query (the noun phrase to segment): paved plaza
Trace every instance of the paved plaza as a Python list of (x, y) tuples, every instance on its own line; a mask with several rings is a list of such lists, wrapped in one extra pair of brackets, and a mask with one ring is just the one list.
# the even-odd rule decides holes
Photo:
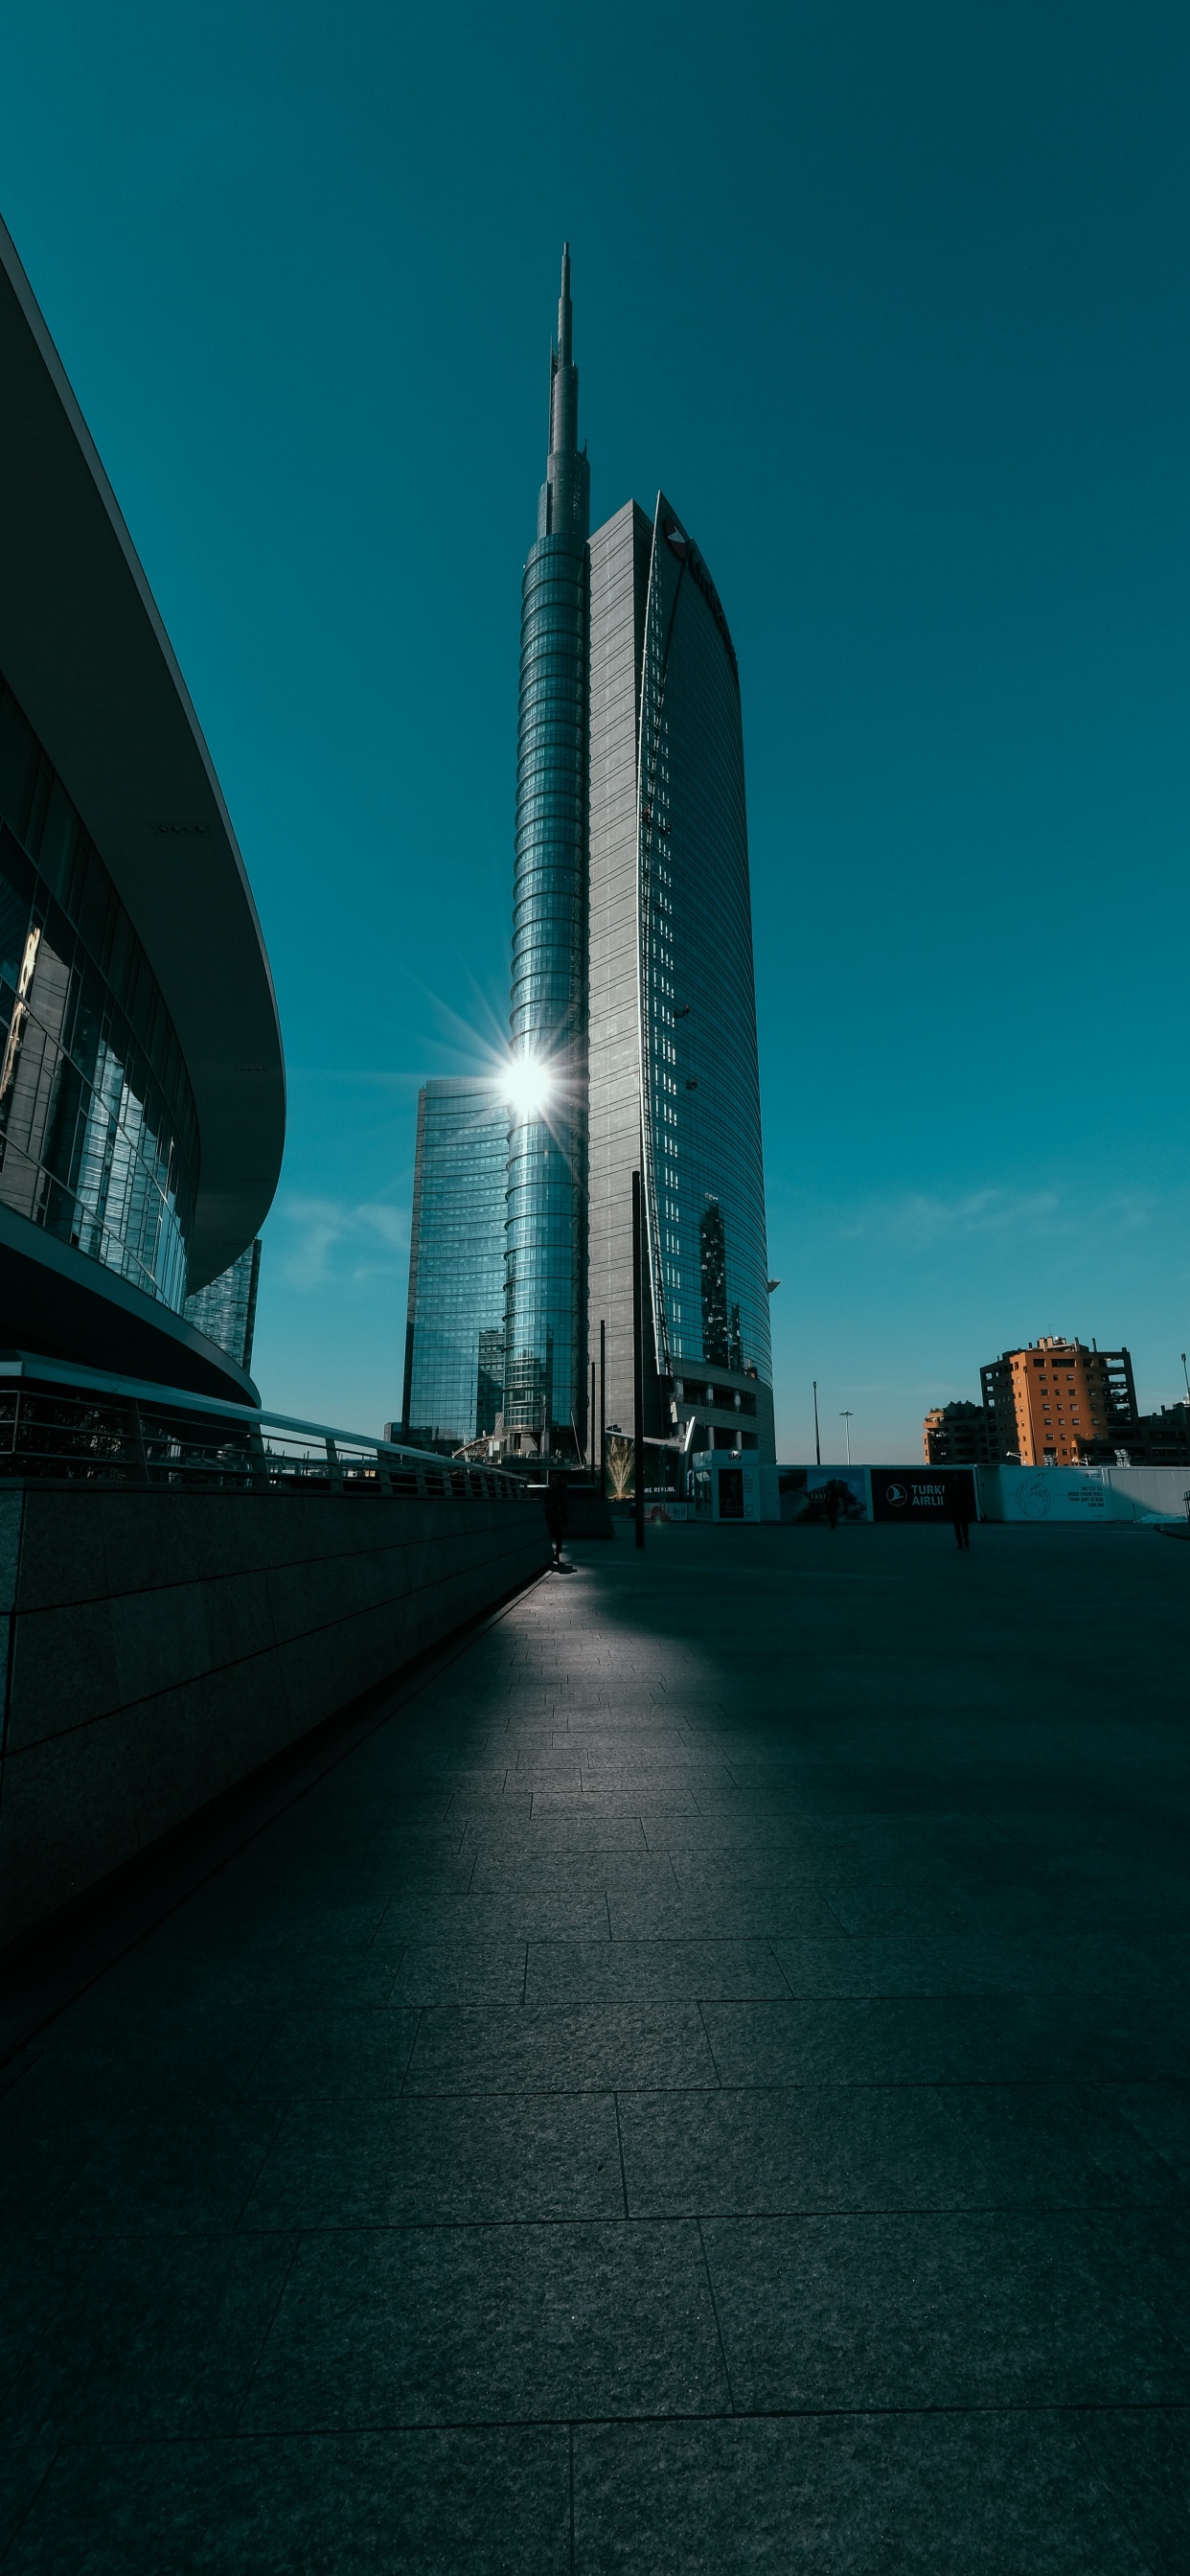
[(948, 1529), (657, 1529), (639, 1558), (623, 1525), (614, 1545), (575, 1548), (573, 1572), (543, 1578), (355, 1734), (339, 1740), (76, 1954), (73, 2002), (47, 1983), (37, 2030), (0, 2078), (0, 2346), (4, 2376), (0, 2559), (6, 2576), (275, 2576), (496, 2576), (906, 2575), (910, 2571), (1184, 2575), (1190, 2560), (1190, 2114), (1187, 2089), (1187, 1653), (1190, 1547), (1145, 1531), (978, 1529), (961, 1557)]

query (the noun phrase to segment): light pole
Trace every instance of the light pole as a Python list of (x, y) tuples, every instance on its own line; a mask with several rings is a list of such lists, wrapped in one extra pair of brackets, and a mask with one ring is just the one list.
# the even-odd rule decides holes
[(1187, 1388), (1187, 1400), (1190, 1404), (1190, 1374), (1187, 1374), (1187, 1356), (1184, 1351), (1181, 1355), (1183, 1370)]
[(851, 1408), (843, 1408), (840, 1417), (844, 1419), (845, 1425), (846, 1455), (846, 1463), (850, 1465), (849, 1425), (852, 1414)]
[(817, 1403), (817, 1381), (813, 1381), (815, 1432), (816, 1464), (821, 1466), (821, 1459), (818, 1408)]

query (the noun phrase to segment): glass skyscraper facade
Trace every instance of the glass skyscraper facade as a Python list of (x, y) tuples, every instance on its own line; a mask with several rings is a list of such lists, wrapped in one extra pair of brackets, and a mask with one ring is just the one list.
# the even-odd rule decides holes
[(261, 1242), (257, 1237), (225, 1272), (185, 1301), (185, 1319), (230, 1356), (246, 1372), (250, 1373), (260, 1272)]
[(430, 1105), (450, 1085), (429, 1085), (421, 1100), (404, 1414), (406, 1436), (430, 1442), (497, 1427), (506, 1450), (566, 1458), (588, 1451), (588, 1370), (606, 1325), (606, 1428), (633, 1429), (632, 1173), (642, 1173), (646, 1264), (645, 1436), (665, 1442), (701, 1421), (704, 1446), (744, 1446), (773, 1457), (770, 1336), (742, 726), (737, 662), (723, 609), (701, 552), (663, 494), (652, 518), (630, 502), (589, 538), (589, 468), (580, 444), (567, 250), (551, 370), (548, 466), (523, 579), (502, 1341), (488, 1306), (481, 1248), (449, 1208), (484, 1208), (499, 1155), (499, 1119), (468, 1114), (454, 1127), (441, 1207), (430, 1205)]
[(512, 1112), (508, 1146), (503, 1425), (511, 1445), (573, 1455), (586, 1437), (587, 922), (589, 607), (588, 585), (589, 467), (578, 447), (578, 373), (573, 361), (568, 249), (563, 257), (557, 348), (551, 358), (549, 453), (539, 504), (537, 536), (523, 576), (511, 1000)]
[(741, 713), (737, 663), (724, 612), (702, 555), (663, 495), (651, 522), (631, 503), (591, 538), (590, 1069), (590, 1317), (593, 1348), (601, 1317), (608, 1325), (608, 1421), (631, 1427), (631, 1173), (643, 1171), (651, 1338), (646, 1370), (646, 1431), (664, 1437), (682, 1414), (738, 1413), (749, 1444), (771, 1445), (771, 1369), (763, 1177)]
[(506, 1191), (509, 1153), (509, 1110), (503, 1087), (489, 1078), (432, 1079), (419, 1091), (401, 1436), (415, 1445), (453, 1450), (495, 1430), (503, 1396)]
[(178, 1313), (185, 1301), (188, 1245), (199, 1169), (198, 1129), (192, 1092), (178, 1039), (150, 963), (100, 854), (11, 689), (0, 680), (0, 1202)]

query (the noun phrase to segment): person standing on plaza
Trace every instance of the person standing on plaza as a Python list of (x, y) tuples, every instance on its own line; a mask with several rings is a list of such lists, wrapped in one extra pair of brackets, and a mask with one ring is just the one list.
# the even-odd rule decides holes
[(957, 1547), (961, 1550), (969, 1547), (970, 1508), (967, 1476), (961, 1472), (949, 1477), (949, 1509)]
[(553, 1548), (553, 1564), (556, 1569), (561, 1567), (561, 1551), (568, 1524), (568, 1494), (565, 1480), (559, 1475), (550, 1476), (544, 1504), (545, 1519)]

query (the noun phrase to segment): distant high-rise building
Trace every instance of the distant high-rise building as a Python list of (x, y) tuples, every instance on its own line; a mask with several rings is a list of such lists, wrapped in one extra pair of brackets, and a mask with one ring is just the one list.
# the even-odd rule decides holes
[(925, 1417), (923, 1425), (923, 1448), (926, 1465), (949, 1465), (994, 1464), (999, 1459), (995, 1415), (979, 1404), (966, 1400), (957, 1400), (932, 1409)]
[(1129, 1350), (1103, 1351), (1056, 1337), (1042, 1337), (1037, 1343), (1012, 1350), (980, 1369), (984, 1409), (993, 1424), (998, 1457), (1028, 1465), (1070, 1465), (1082, 1441), (1102, 1439), (1125, 1444), (1128, 1430), (1136, 1423), (1138, 1407)]
[(205, 1287), (186, 1299), (184, 1309), (186, 1320), (235, 1361), (244, 1372), (250, 1374), (261, 1259), (261, 1243), (259, 1237), (242, 1252), (234, 1263)]
[(454, 1078), (429, 1080), (419, 1092), (411, 1237), (401, 1436), (414, 1445), (452, 1450), (495, 1429), (503, 1375), (504, 1238), (509, 1111), (500, 1087), (490, 1079)]
[(1078, 1463), (1085, 1465), (1175, 1466), (1190, 1469), (1190, 1405), (1183, 1399), (1150, 1415), (1139, 1414), (1130, 1425), (1119, 1424), (1114, 1431), (1079, 1436), (1074, 1446)]
[(508, 1145), (503, 1422), (509, 1446), (571, 1455), (585, 1446), (586, 1401), (588, 587), (589, 466), (578, 446), (578, 372), (573, 362), (569, 248), (563, 253), (557, 346), (551, 357), (549, 452), (539, 503), (537, 536), (523, 575), (511, 1002), (512, 1114)]
[(690, 1418), (734, 1414), (737, 1392), (753, 1400), (761, 1455), (773, 1456), (770, 1333), (742, 725), (737, 662), (723, 609), (703, 556), (663, 494), (651, 521), (631, 502), (591, 536), (589, 1312), (592, 1351), (607, 1321), (607, 1424), (632, 1429), (631, 1174), (642, 1170), (647, 1244), (646, 1437), (665, 1437)]

